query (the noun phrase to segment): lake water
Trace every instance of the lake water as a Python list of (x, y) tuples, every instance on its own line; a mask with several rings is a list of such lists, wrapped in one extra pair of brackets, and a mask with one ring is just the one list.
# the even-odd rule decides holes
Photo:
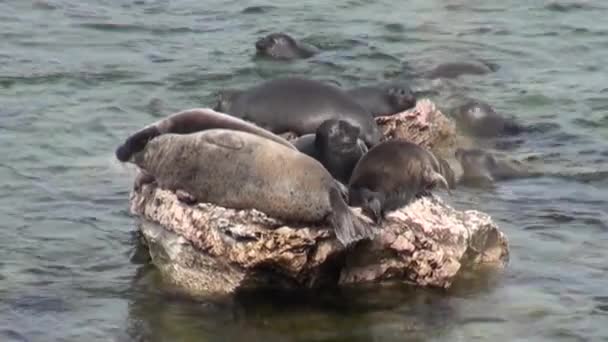
[[(0, 341), (397, 341), (608, 341), (608, 86), (606, 82), (608, 53), (608, 4), (600, 0), (513, 0), (315, 1), (69, 0), (0, 0), (0, 277)], [(501, 112), (515, 115), (525, 123), (542, 127), (509, 152), (515, 157), (534, 155), (546, 171), (571, 173), (572, 177), (548, 177), (502, 182), (494, 189), (458, 188), (453, 199), (455, 207), (480, 209), (492, 215), (509, 238), (511, 249), (510, 267), (500, 276), (481, 277), (460, 283), (447, 293), (399, 286), (302, 294), (297, 298), (275, 294), (246, 296), (222, 303), (189, 300), (163, 285), (152, 268), (133, 260), (135, 219), (128, 214), (128, 196), (134, 172), (115, 161), (114, 149), (129, 133), (171, 112), (192, 107), (213, 105), (214, 92), (224, 87), (243, 87), (271, 78), (291, 74), (336, 81), (346, 86), (405, 77), (415, 71), (428, 69), (441, 61), (481, 59), (501, 66), (496, 73), (455, 79), (449, 87), (492, 104)], [(286, 31), (325, 50), (313, 59), (286, 64), (252, 59), (254, 39), (272, 31)]]

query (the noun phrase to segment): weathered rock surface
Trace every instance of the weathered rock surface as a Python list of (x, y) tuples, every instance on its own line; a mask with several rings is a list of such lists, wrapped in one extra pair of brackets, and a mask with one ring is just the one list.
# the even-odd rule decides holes
[(288, 225), (254, 210), (232, 210), (205, 203), (191, 206), (178, 201), (174, 193), (146, 185), (131, 194), (131, 212), (145, 219), (139, 226), (150, 248), (153, 263), (172, 281), (194, 293), (216, 292), (229, 293), (241, 288), (272, 286), (289, 287), (314, 287), (326, 284), (343, 284), (384, 280), (400, 280), (412, 282), (422, 286), (449, 287), (461, 268), (485, 264), (503, 267), (508, 260), (507, 240), (488, 215), (475, 211), (458, 212), (435, 196), (420, 199), (401, 210), (388, 215), (379, 234), (371, 241), (363, 241), (347, 249), (338, 243), (328, 226), (306, 226)]
[[(157, 188), (153, 183), (131, 192), (131, 212), (141, 218), (139, 227), (149, 248), (152, 261), (170, 281), (194, 294), (231, 293), (239, 289), (270, 287), (292, 288), (391, 280), (411, 282), (421, 286), (448, 288), (459, 273), (485, 264), (500, 268), (506, 265), (509, 253), (507, 239), (488, 215), (477, 211), (457, 211), (445, 203), (436, 195), (422, 198), (395, 212), (388, 214), (375, 239), (362, 241), (346, 249), (339, 244), (329, 226), (304, 226), (290, 222), (281, 222), (255, 210), (233, 210), (206, 203), (188, 205), (178, 201), (174, 193)], [(392, 116), (375, 118), (386, 139), (406, 139), (431, 149), (435, 152), (450, 151), (459, 146), (455, 125), (428, 100), (420, 100), (414, 109)], [(354, 207), (355, 212), (371, 223)]]

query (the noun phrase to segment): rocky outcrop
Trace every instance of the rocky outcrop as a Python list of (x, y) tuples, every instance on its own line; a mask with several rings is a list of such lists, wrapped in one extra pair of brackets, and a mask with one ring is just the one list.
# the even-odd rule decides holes
[[(204, 203), (190, 205), (179, 201), (174, 193), (157, 188), (154, 184), (148, 184), (130, 193), (131, 212), (140, 218), (139, 228), (149, 249), (152, 261), (170, 281), (194, 294), (231, 293), (239, 289), (267, 287), (296, 288), (390, 280), (409, 282), (422, 286), (448, 288), (461, 272), (483, 265), (489, 265), (500, 268), (506, 265), (509, 253), (507, 239), (488, 215), (475, 210), (459, 211), (452, 208), (436, 195), (424, 197), (397, 211), (389, 213), (373, 240), (363, 240), (345, 249), (337, 240), (328, 225), (308, 226), (290, 222), (282, 222), (255, 210), (235, 210)], [(455, 147), (455, 130), (453, 124), (427, 100), (420, 100), (414, 109), (394, 116), (376, 118), (387, 139), (405, 138), (432, 149)], [(358, 215), (372, 224), (357, 208), (353, 208)]]

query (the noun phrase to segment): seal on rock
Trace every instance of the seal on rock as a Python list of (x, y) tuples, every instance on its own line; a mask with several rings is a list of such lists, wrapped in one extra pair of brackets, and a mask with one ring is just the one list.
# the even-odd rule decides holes
[(433, 79), (440, 78), (447, 78), (451, 79), (456, 78), (462, 75), (482, 75), (496, 71), (486, 64), (466, 62), (448, 62), (440, 64), (423, 75), (427, 78)]
[(277, 142), (251, 133), (226, 129), (212, 129), (201, 132), (186, 134), (164, 134), (150, 141), (141, 152), (134, 154), (131, 161), (151, 176), (160, 188), (182, 193), (181, 198), (189, 197), (191, 201), (205, 202), (233, 209), (256, 209), (272, 217), (292, 222), (311, 223), (327, 222), (331, 224), (339, 241), (346, 246), (355, 241), (370, 237), (375, 233), (375, 229), (354, 214), (344, 201), (339, 183), (331, 176), (319, 162), (306, 155)]
[(494, 154), (481, 149), (466, 149), (458, 148), (455, 152), (455, 156), (462, 167), (462, 175), (458, 182), (471, 185), (491, 185), (496, 181), (517, 178), (536, 176), (541, 174), (527, 169), (521, 162), (511, 159), (500, 158)]
[(289, 35), (285, 33), (280, 32), (278, 33), (272, 33), (256, 41), (255, 46), (257, 55), (270, 57), (276, 59), (288, 60), (302, 58), (308, 58), (318, 53), (319, 52), (318, 48), (306, 43), (300, 42)]
[(256, 125), (223, 113), (218, 112), (208, 108), (195, 108), (175, 113), (169, 116), (143, 128), (129, 136), (116, 150), (115, 154), (118, 160), (124, 162), (130, 159), (132, 155), (142, 150), (150, 140), (160, 135), (169, 133), (186, 134), (216, 128), (223, 128), (230, 129), (252, 133), (274, 141), (293, 149), (296, 149), (290, 142)]
[(364, 86), (349, 89), (347, 92), (354, 100), (371, 113), (373, 117), (392, 115), (410, 109), (416, 105), (416, 96), (410, 87), (404, 84), (398, 84), (392, 83), (390, 84), (384, 84)]
[(406, 205), (414, 198), (424, 194), (441, 184), (450, 193), (448, 182), (440, 172), (442, 167), (434, 155), (429, 151), (413, 143), (403, 140), (389, 140), (381, 143), (370, 149), (356, 165), (349, 182), (349, 200), (351, 206), (359, 206), (377, 222), (383, 218), (386, 212), (395, 210)]
[(345, 121), (332, 119), (324, 122), (319, 126), (315, 134), (308, 134), (300, 137), (293, 141), (293, 145), (301, 152), (308, 155), (321, 163), (330, 173), (334, 178), (344, 184), (348, 183), (351, 174), (356, 164), (363, 155), (367, 153), (368, 149), (364, 142), (358, 138), (360, 131), (358, 127), (352, 125)]
[(514, 118), (506, 118), (497, 113), (491, 105), (480, 100), (468, 99), (465, 103), (453, 109), (451, 113), (460, 128), (464, 131), (474, 136), (481, 137), (495, 137), (507, 135), (515, 135), (519, 134), (523, 131), (523, 127), (516, 122)]
[(289, 77), (270, 80), (242, 91), (231, 90), (229, 94), (221, 94), (222, 101), (216, 105), (216, 111), (220, 108), (226, 113), (254, 123), (276, 134), (287, 132), (293, 132), (299, 136), (314, 133), (324, 121), (332, 119), (342, 120), (360, 128), (360, 138), (370, 147), (379, 142), (381, 134), (376, 123), (369, 113), (340, 88), (321, 81), (295, 77)]

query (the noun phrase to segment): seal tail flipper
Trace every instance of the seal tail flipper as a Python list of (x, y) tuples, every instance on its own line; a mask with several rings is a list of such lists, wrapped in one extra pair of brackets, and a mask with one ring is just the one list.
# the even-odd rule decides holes
[(347, 246), (354, 242), (367, 238), (369, 238), (376, 234), (377, 231), (370, 225), (355, 215), (353, 211), (346, 204), (342, 197), (339, 189), (333, 188), (330, 191), (330, 201), (333, 213), (330, 216), (330, 222), (335, 231), (335, 235), (342, 245)]
[(116, 149), (115, 154), (119, 161), (124, 162), (130, 160), (133, 155), (143, 150), (148, 142), (155, 137), (161, 134), (161, 133), (156, 125), (152, 125), (147, 127), (146, 127), (135, 133), (126, 139), (126, 141)]

